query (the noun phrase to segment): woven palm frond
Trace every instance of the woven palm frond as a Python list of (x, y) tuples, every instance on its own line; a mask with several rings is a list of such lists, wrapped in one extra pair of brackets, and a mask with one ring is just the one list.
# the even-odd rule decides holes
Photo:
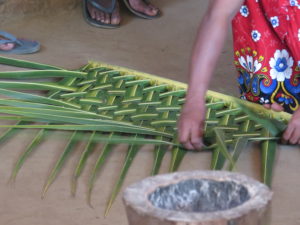
[[(27, 146), (12, 172), (12, 179), (14, 179), (28, 156), (44, 140), (48, 133), (57, 130), (64, 130), (72, 133), (66, 146), (48, 178), (44, 188), (43, 196), (62, 168), (66, 159), (71, 153), (77, 143), (85, 140), (86, 146), (83, 151), (72, 178), (72, 193), (75, 194), (77, 180), (81, 173), (89, 156), (98, 142), (106, 142), (91, 174), (88, 195), (90, 199), (95, 178), (115, 144), (122, 143), (129, 143), (128, 150), (123, 169), (112, 193), (107, 209), (107, 213), (121, 187), (123, 181), (134, 158), (143, 144), (153, 144), (155, 153), (153, 167), (151, 175), (157, 174), (168, 146), (172, 146), (172, 156), (170, 171), (176, 171), (187, 151), (177, 142), (177, 129), (176, 125), (181, 108), (185, 101), (186, 85), (178, 82), (131, 70), (110, 65), (92, 62), (76, 71), (69, 71), (57, 67), (0, 57), (0, 63), (34, 70), (11, 72), (0, 72), (0, 96), (0, 111), (2, 120), (14, 120), (16, 125), (0, 125), (7, 128), (0, 138), (0, 143), (12, 137), (14, 133), (23, 129), (40, 129), (29, 146)], [(230, 170), (234, 169), (235, 163), (244, 148), (249, 141), (262, 141), (262, 175), (264, 183), (271, 184), (272, 171), (276, 149), (276, 142), (278, 133), (272, 131), (283, 128), (290, 117), (287, 113), (276, 113), (266, 110), (261, 106), (250, 103), (242, 103), (236, 98), (209, 91), (206, 100), (207, 111), (204, 138), (207, 150), (212, 151), (211, 169), (222, 169), (228, 161)], [(49, 82), (49, 78), (55, 78), (59, 80)], [(43, 91), (29, 93), (28, 91), (39, 90)], [(269, 123), (269, 127), (264, 126), (263, 122)], [(273, 123), (281, 126), (270, 127)], [(39, 77), (39, 81), (34, 80)]]

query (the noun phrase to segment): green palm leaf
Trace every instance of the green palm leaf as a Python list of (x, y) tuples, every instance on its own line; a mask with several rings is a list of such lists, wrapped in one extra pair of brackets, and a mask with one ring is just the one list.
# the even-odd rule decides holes
[[(223, 156), (224, 158), (228, 160), (231, 166), (234, 166), (234, 161), (232, 158), (231, 154), (230, 154), (228, 149), (226, 145), (225, 139), (225, 135), (223, 131), (221, 129), (217, 128), (214, 129), (214, 130), (216, 134), (216, 139), (218, 144), (218, 148), (223, 157), (222, 158), (220, 163), (218, 158), (212, 160), (216, 162), (215, 165), (221, 164), (218, 166), (219, 168), (216, 167), (215, 169), (222, 169), (224, 164), (224, 161)], [(215, 156), (218, 157), (221, 155), (219, 154)]]
[(50, 186), (56, 178), (58, 174), (62, 168), (67, 158), (74, 149), (75, 144), (76, 146), (77, 141), (76, 137), (82, 134), (78, 133), (80, 132), (75, 131), (70, 138), (69, 141), (61, 155), (59, 159), (56, 163), (49, 176), (44, 186), (42, 193), (42, 198), (44, 198), (46, 193), (48, 190)]
[[(0, 78), (9, 79), (17, 79), (19, 80), (37, 78), (57, 78), (70, 77), (75, 78), (73, 77), (80, 78), (85, 78), (87, 74), (88, 73), (82, 72), (73, 71), (59, 70), (44, 70), (40, 71), (14, 71), (4, 72), (0, 72)], [(20, 86), (17, 86), (17, 88), (22, 88), (21, 84)]]
[(182, 148), (183, 147), (176, 146), (178, 147), (173, 148), (172, 151), (172, 157), (170, 166), (169, 171), (170, 172), (172, 172), (177, 171), (187, 151)]
[(10, 180), (14, 182), (19, 171), (23, 165), (25, 161), (33, 151), (34, 149), (35, 151), (36, 147), (40, 145), (45, 138), (48, 133), (46, 130), (42, 129), (43, 130), (40, 130), (34, 138), (32, 142), (27, 146), (25, 151), (23, 152), (13, 169)]
[(48, 69), (58, 70), (62, 70), (62, 68), (57, 67), (44, 64), (43, 64), (32, 62), (27, 61), (23, 60), (15, 59), (11, 58), (3, 57), (0, 56), (0, 64), (16, 67), (26, 68), (33, 69), (45, 70)]
[[(172, 157), (169, 171), (177, 170), (186, 154), (192, 154), (185, 150), (177, 141), (177, 129), (176, 124), (179, 117), (181, 108), (185, 101), (186, 85), (181, 83), (123, 68), (91, 62), (78, 70), (72, 71), (49, 65), (8, 58), (0, 57), (0, 63), (11, 66), (26, 68), (31, 70), (7, 72), (0, 72), (0, 119), (7, 121), (13, 121), (15, 124), (0, 125), (0, 128), (7, 128), (0, 137), (0, 144), (12, 137), (18, 131), (25, 131), (38, 130), (36, 135), (18, 160), (13, 170), (11, 178), (15, 179), (19, 170), (31, 154), (42, 142), (45, 136), (49, 132), (53, 133), (53, 137), (61, 138), (69, 140), (49, 175), (43, 190), (43, 196), (59, 174), (68, 158), (73, 152), (74, 147), (80, 142), (85, 142), (85, 146), (77, 163), (71, 181), (71, 193), (75, 195), (78, 180), (87, 163), (90, 156), (98, 143), (105, 143), (90, 175), (88, 186), (88, 202), (91, 203), (91, 196), (94, 185), (100, 171), (116, 144), (124, 143), (129, 144), (128, 152), (122, 170), (113, 190), (105, 213), (107, 214), (120, 190), (131, 165), (141, 145), (150, 144), (154, 146), (154, 160), (151, 175), (157, 174), (164, 161), (164, 156), (167, 150), (172, 148)], [(229, 164), (228, 170), (234, 169), (240, 155), (249, 141), (260, 141), (262, 145), (262, 180), (270, 186), (276, 153), (276, 142), (285, 128), (290, 116), (284, 113), (276, 113), (268, 111), (257, 105), (239, 100), (216, 92), (208, 91), (206, 99), (207, 112), (204, 127), (204, 140), (205, 146), (203, 150), (212, 151), (211, 169), (223, 169), (225, 164)], [(55, 135), (55, 131), (62, 131), (59, 135)], [(196, 157), (201, 157), (200, 153), (194, 153)]]
[[(106, 143), (102, 150), (102, 151), (97, 160), (91, 173), (88, 186), (88, 192), (87, 199), (90, 206), (91, 204), (91, 196), (94, 185), (97, 175), (107, 158), (109, 154), (113, 149), (114, 145), (109, 143)], [(111, 133), (108, 138), (113, 138), (114, 134), (112, 133)]]
[(229, 165), (229, 166), (228, 170), (232, 171), (235, 167), (235, 165), (241, 153), (246, 147), (249, 140), (249, 138), (245, 137), (241, 137), (239, 138), (238, 138), (235, 144), (232, 154), (232, 159), (234, 163)]
[(34, 94), (30, 94), (22, 92), (14, 91), (9, 90), (0, 88), (0, 95), (2, 95), (11, 98), (27, 101), (37, 103), (42, 103), (56, 106), (69, 107), (77, 109), (81, 107), (77, 104), (74, 104), (69, 102), (63, 101), (61, 101), (47, 97), (42, 96)]
[(124, 181), (128, 171), (140, 147), (139, 146), (131, 145), (128, 150), (126, 158), (124, 164), (117, 182), (114, 187), (105, 212), (105, 216), (107, 215), (111, 207), (119, 192)]
[(224, 165), (226, 161), (226, 160), (225, 156), (221, 153), (221, 148), (223, 147), (219, 146), (213, 150), (212, 153), (212, 159), (210, 168), (213, 170), (222, 170)]
[[(261, 151), (262, 159), (262, 170), (263, 182), (269, 186), (271, 186), (272, 182), (273, 169), (275, 162), (276, 152), (277, 146), (276, 141), (272, 140), (266, 140), (262, 142), (262, 153)], [(268, 131), (266, 135), (270, 135), (268, 133)]]
[(159, 170), (161, 166), (162, 162), (168, 147), (167, 145), (158, 145), (160, 146), (155, 146), (154, 153), (154, 160), (152, 169), (151, 174), (151, 176), (153, 176), (159, 173)]
[(75, 196), (77, 185), (77, 181), (81, 174), (86, 164), (87, 160), (89, 156), (93, 151), (95, 147), (96, 144), (94, 140), (95, 132), (96, 131), (92, 132), (89, 138), (85, 148), (80, 158), (76, 168), (74, 172), (74, 174), (72, 178), (71, 189), (71, 193), (74, 197)]
[[(0, 139), (0, 143), (2, 143), (6, 141), (12, 137), (18, 132), (21, 131), (15, 127), (21, 126), (25, 124), (27, 124), (27, 122), (25, 121), (19, 121), (14, 125), (10, 125), (6, 126), (9, 128), (2, 134), (1, 133)], [(19, 120), (21, 118), (14, 118), (15, 120)]]

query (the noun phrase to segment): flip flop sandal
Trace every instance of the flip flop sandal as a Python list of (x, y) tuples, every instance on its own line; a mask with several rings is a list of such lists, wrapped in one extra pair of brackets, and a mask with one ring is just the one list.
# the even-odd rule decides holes
[(118, 28), (121, 26), (118, 24), (107, 24), (97, 20), (93, 19), (90, 14), (87, 7), (87, 4), (91, 4), (94, 7), (103, 12), (105, 12), (111, 14), (114, 10), (116, 6), (116, 0), (111, 0), (112, 2), (110, 7), (105, 7), (99, 4), (97, 1), (93, 0), (83, 0), (82, 4), (83, 16), (86, 22), (91, 25), (96, 27), (103, 28), (111, 29), (114, 28)]
[[(136, 10), (130, 5), (129, 0), (123, 0), (123, 1), (125, 5), (128, 9), (131, 12), (135, 15), (141, 18), (146, 19), (154, 19), (160, 17), (161, 13), (159, 10), (156, 15), (152, 16), (146, 14), (142, 12), (140, 12)], [(141, 0), (145, 2), (145, 4), (149, 4), (148, 1), (149, 0)]]
[(0, 54), (28, 54), (37, 52), (40, 48), (40, 46), (39, 42), (35, 41), (28, 40), (24, 39), (19, 39), (15, 37), (15, 36), (4, 31), (0, 31), (0, 37), (6, 38), (0, 40), (0, 45), (5, 44), (12, 43), (16, 45), (10, 50), (0, 50)]

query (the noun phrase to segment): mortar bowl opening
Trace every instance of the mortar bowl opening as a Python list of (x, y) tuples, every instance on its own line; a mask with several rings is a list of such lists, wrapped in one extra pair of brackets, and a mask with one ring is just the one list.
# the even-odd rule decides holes
[(250, 195), (247, 189), (242, 185), (232, 181), (219, 181), (207, 179), (189, 179), (177, 183), (159, 187), (154, 190), (153, 192), (148, 195), (148, 199), (153, 206), (157, 208), (183, 212), (192, 212), (196, 213), (205, 212), (214, 212), (228, 210), (241, 205), (248, 201), (250, 199)]

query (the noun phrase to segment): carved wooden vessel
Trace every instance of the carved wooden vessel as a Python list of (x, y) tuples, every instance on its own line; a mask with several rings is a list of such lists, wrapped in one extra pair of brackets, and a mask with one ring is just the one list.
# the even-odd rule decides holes
[(123, 198), (126, 208), (128, 219), (130, 225), (263, 225), (264, 218), (264, 214), (272, 198), (272, 193), (267, 186), (241, 174), (222, 171), (188, 171), (150, 177), (130, 186), (125, 190)]

